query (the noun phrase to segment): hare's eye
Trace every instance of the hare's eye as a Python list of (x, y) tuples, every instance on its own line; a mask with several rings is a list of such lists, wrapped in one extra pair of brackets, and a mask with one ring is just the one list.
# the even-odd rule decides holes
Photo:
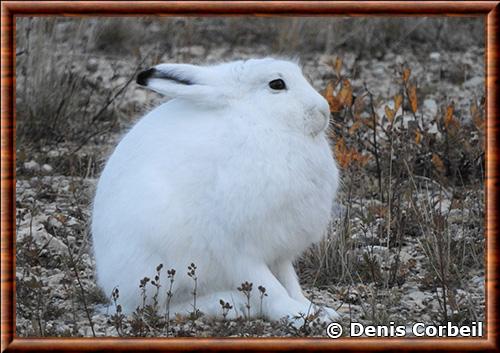
[(276, 79), (269, 82), (269, 87), (274, 90), (282, 90), (286, 89), (286, 85), (284, 81), (281, 79)]

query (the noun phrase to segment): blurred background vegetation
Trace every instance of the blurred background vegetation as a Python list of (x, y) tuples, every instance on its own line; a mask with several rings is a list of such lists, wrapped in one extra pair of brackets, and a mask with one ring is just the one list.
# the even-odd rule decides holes
[[(459, 51), (472, 46), (484, 47), (484, 22), (476, 18), (441, 17), (331, 18), (278, 17), (270, 18), (244, 17), (207, 17), (107, 18), (79, 18), (47, 17), (43, 18), (18, 18), (16, 22), (17, 106), (18, 140), (24, 144), (61, 142), (68, 139), (85, 141), (98, 135), (103, 131), (116, 127), (117, 110), (114, 94), (110, 96), (108, 87), (130, 77), (130, 70), (164, 61), (178, 62), (211, 63), (235, 57), (235, 53), (245, 56), (291, 56), (301, 58), (304, 62), (319, 55), (342, 55), (347, 52), (353, 54), (357, 60), (371, 58), (382, 59), (389, 52), (403, 53), (407, 51), (424, 56), (431, 52), (448, 51)], [(113, 72), (96, 80), (90, 80), (89, 74), (95, 73), (102, 61), (112, 66)], [(127, 87), (117, 93), (121, 97)], [(123, 72), (124, 61), (128, 73)], [(82, 126), (88, 131), (82, 132)]]

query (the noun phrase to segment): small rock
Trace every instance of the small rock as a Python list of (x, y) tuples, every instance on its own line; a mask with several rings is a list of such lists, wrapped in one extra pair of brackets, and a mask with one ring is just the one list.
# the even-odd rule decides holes
[(484, 276), (476, 276), (470, 281), (472, 282), (474, 286), (481, 287), (485, 286), (484, 285)]
[(114, 78), (113, 85), (116, 87), (122, 86), (126, 84), (127, 80), (125, 77), (119, 77), (115, 79)]
[(415, 292), (408, 293), (408, 297), (410, 297), (418, 306), (422, 308), (425, 307), (424, 302), (427, 298), (426, 294), (424, 292), (418, 291), (413, 291)]
[(32, 161), (26, 162), (24, 163), (24, 167), (26, 170), (33, 171), (40, 171), (40, 166), (36, 161), (30, 160)]
[(48, 152), (47, 155), (50, 158), (56, 158), (60, 156), (60, 155), (59, 151), (55, 150), (52, 150)]
[(51, 227), (58, 228), (62, 227), (63, 224), (56, 218), (54, 217), (49, 217), (48, 220), (48, 222)]
[(437, 113), (438, 109), (438, 106), (435, 100), (431, 99), (425, 99), (423, 103), (424, 109), (428, 111), (430, 116), (430, 117), (434, 117)]
[(437, 124), (434, 122), (433, 122), (428, 129), (428, 133), (437, 134), (435, 135), (440, 134)]
[(390, 51), (388, 51), (385, 55), (384, 60), (391, 61), (393, 61), (394, 60), (396, 56), (394, 52)]
[(431, 54), (430, 52), (429, 58), (432, 60), (436, 60), (436, 61), (440, 59), (441, 55), (440, 53), (436, 52), (432, 52)]
[(386, 69), (384, 65), (382, 64), (376, 64), (373, 68), (373, 70), (372, 71), (375, 76), (382, 76), (386, 74)]
[(156, 33), (160, 31), (161, 27), (157, 23), (153, 23), (149, 28), (149, 31), (153, 33)]
[(55, 287), (62, 282), (65, 276), (65, 274), (64, 272), (60, 272), (47, 278), (47, 284), (51, 287)]
[(41, 166), (43, 172), (47, 173), (51, 173), (53, 171), (53, 167), (48, 164), (43, 164), (42, 167)]
[(484, 78), (479, 76), (478, 76), (470, 79), (465, 82), (464, 85), (465, 88), (472, 88), (480, 85), (484, 85)]
[(399, 261), (402, 263), (406, 263), (413, 259), (413, 256), (408, 253), (408, 252), (401, 250), (399, 253)]
[(93, 73), (97, 71), (98, 67), (98, 62), (95, 58), (91, 58), (87, 63), (86, 67), (89, 72)]
[(190, 49), (190, 53), (194, 56), (200, 56), (204, 55), (205, 51), (205, 48), (202, 46), (192, 46)]

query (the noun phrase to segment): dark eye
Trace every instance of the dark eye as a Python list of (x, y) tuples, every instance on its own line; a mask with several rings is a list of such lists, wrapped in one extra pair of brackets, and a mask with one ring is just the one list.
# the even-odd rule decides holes
[(281, 79), (276, 79), (269, 82), (269, 87), (274, 90), (282, 90), (286, 89), (286, 85), (284, 81)]

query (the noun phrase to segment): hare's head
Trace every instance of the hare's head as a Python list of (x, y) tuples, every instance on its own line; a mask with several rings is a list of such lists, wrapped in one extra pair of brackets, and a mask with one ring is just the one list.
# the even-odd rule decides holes
[(215, 109), (233, 107), (239, 112), (245, 111), (249, 119), (264, 120), (276, 122), (275, 126), (280, 129), (296, 131), (315, 136), (327, 127), (330, 114), (328, 104), (324, 98), (312, 87), (304, 77), (298, 65), (288, 61), (267, 58), (232, 62), (211, 66), (199, 66), (184, 64), (161, 64), (140, 73), (137, 78), (137, 83), (172, 98), (186, 99), (206, 108)]

